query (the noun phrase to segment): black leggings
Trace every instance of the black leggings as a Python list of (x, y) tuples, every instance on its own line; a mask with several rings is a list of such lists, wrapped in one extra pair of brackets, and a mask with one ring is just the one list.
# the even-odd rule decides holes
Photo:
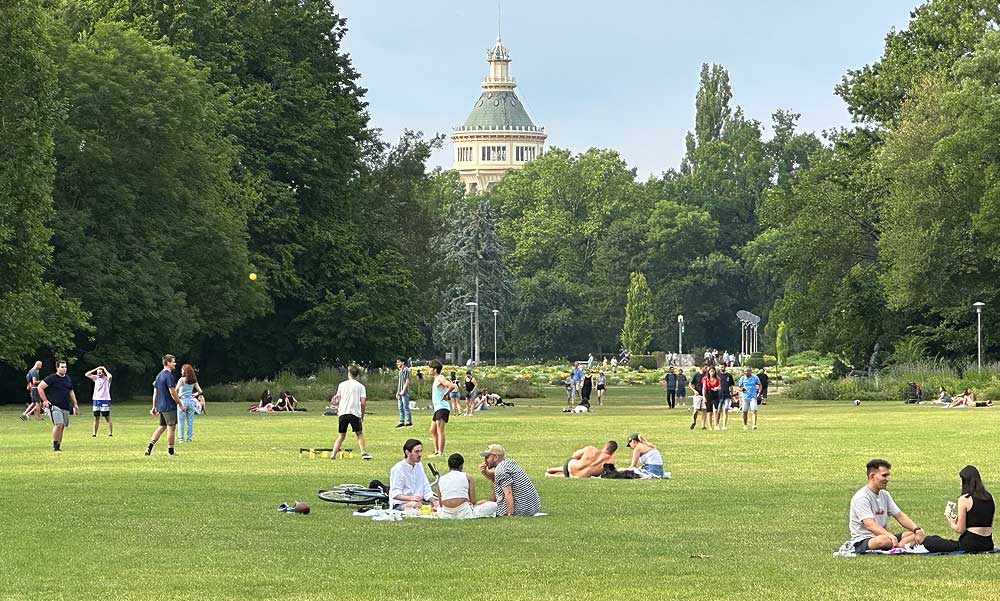
[(667, 391), (667, 401), (668, 407), (672, 409), (675, 408), (676, 402), (676, 389), (671, 390)]
[(992, 536), (986, 537), (967, 531), (959, 537), (958, 541), (953, 541), (934, 535), (928, 536), (924, 539), (923, 544), (930, 552), (938, 552), (947, 553), (961, 550), (970, 553), (974, 553), (990, 551), (994, 548), (994, 544)]

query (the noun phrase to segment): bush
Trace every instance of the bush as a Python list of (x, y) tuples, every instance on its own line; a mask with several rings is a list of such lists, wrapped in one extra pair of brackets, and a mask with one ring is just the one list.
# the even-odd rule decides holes
[(777, 357), (773, 355), (769, 355), (765, 354), (764, 357), (764, 367), (773, 367), (777, 365)]
[(657, 358), (653, 355), (640, 355), (636, 354), (631, 356), (628, 366), (632, 369), (639, 369), (641, 368), (649, 370), (653, 370), (658, 369)]
[(666, 364), (666, 353), (662, 351), (654, 351), (652, 354), (655, 359), (656, 363), (656, 369), (662, 369)]
[(766, 366), (766, 363), (762, 353), (754, 353), (748, 358), (744, 361), (744, 365), (752, 369), (757, 370)]
[(806, 350), (788, 357), (785, 365), (789, 366), (812, 365), (816, 365), (822, 363), (829, 363), (831, 360), (817, 351), (811, 350)]

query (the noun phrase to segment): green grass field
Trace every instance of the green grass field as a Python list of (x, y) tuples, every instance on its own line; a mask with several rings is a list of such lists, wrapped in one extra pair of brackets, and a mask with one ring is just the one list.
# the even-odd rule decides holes
[[(245, 414), (243, 405), (214, 405), (196, 423), (195, 440), (169, 459), (163, 440), (150, 458), (141, 453), (155, 424), (143, 404), (120, 404), (114, 407), (115, 436), (91, 438), (89, 413), (74, 419), (59, 454), (51, 451), (48, 425), (17, 421), (18, 406), (0, 407), (0, 533), (0, 599), (333, 599), (358, 600), (459, 599), (840, 599), (903, 598), (980, 601), (1000, 598), (1000, 556), (885, 557), (835, 558), (830, 554), (846, 539), (847, 506), (853, 492), (864, 483), (864, 463), (877, 455), (895, 464), (890, 490), (901, 507), (930, 533), (947, 534), (943, 505), (959, 493), (958, 471), (968, 462), (979, 466), (988, 487), (1000, 494), (1000, 459), (997, 454), (1000, 409), (946, 411), (891, 402), (861, 404), (774, 401), (763, 408), (758, 432), (689, 430), (687, 410), (666, 410), (656, 387), (610, 389), (607, 406), (590, 415), (560, 414), (561, 390), (549, 389), (548, 396), (449, 423), (447, 451), (464, 453), (471, 471), (478, 465), (477, 452), (490, 442), (502, 443), (536, 481), (547, 517), (459, 522), (428, 520), (380, 523), (350, 516), (349, 508), (316, 500), (316, 490), (334, 483), (385, 479), (408, 435), (428, 441), (429, 411), (416, 412), (414, 428), (396, 429), (395, 403), (373, 402), (365, 423), (372, 460), (329, 461), (299, 457), (298, 446), (331, 446), (337, 423), (312, 402), (307, 413), (267, 415)], [(672, 481), (622, 481), (543, 479), (543, 468), (560, 465), (576, 447), (619, 439), (638, 429), (661, 447)], [(277, 503), (306, 500), (314, 509), (308, 516), (276, 513)], [(486, 481), (476, 474), (479, 493), (488, 491)], [(629, 464), (623, 447), (618, 465)]]

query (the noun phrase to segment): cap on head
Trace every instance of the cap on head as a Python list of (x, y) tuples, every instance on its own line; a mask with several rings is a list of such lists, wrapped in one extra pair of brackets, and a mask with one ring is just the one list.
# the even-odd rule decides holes
[(503, 457), (505, 456), (505, 451), (504, 447), (498, 444), (489, 444), (485, 450), (480, 453), (480, 457), (486, 457), (490, 455), (497, 455)]
[(638, 433), (633, 433), (628, 436), (626, 444), (627, 446), (631, 444), (633, 442), (638, 442), (640, 438)]

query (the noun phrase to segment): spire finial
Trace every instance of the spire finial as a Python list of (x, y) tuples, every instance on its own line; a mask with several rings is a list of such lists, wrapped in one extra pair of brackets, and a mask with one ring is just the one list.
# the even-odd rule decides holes
[(498, 17), (498, 37), (497, 35), (498, 42), (501, 38), (501, 4), (500, 0), (497, 1)]

